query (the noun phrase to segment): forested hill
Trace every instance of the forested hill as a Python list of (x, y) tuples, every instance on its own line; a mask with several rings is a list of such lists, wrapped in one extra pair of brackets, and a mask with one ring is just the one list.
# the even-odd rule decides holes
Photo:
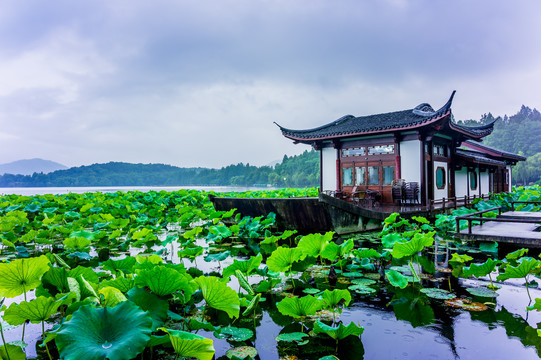
[[(492, 122), (496, 119), (493, 133), (485, 138), (484, 143), (491, 146), (525, 156), (527, 160), (523, 162), (519, 162), (513, 169), (513, 180), (522, 184), (529, 184), (533, 182), (541, 183), (541, 113), (537, 110), (523, 105), (519, 111), (514, 115), (495, 118), (491, 113), (486, 114), (481, 117), (480, 122), (484, 124)], [(467, 125), (475, 121), (472, 120), (462, 122)]]
[(277, 186), (300, 187), (319, 185), (319, 154), (314, 151), (306, 151), (302, 155), (289, 157), (285, 155), (282, 161), (274, 167), (266, 166), (258, 167), (240, 163), (219, 169), (197, 168), (183, 168), (161, 164), (137, 164), (114, 162), (69, 168), (70, 169), (55, 171), (47, 174), (35, 173), (30, 176), (5, 174), (0, 177), (0, 187), (62, 187), (85, 186), (203, 186), (210, 185), (219, 186), (236, 185), (243, 186), (264, 185), (271, 184)]

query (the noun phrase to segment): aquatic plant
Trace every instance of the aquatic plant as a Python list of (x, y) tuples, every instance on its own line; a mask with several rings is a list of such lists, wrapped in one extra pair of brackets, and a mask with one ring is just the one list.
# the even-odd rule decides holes
[(199, 335), (183, 331), (162, 328), (160, 329), (168, 334), (172, 345), (176, 354), (183, 357), (194, 357), (201, 360), (212, 360), (214, 356), (215, 351), (212, 340)]
[(68, 360), (83, 359), (99, 360), (103, 359), (118, 360), (125, 360), (132, 359), (143, 350), (150, 339), (152, 320), (149, 315), (132, 302), (126, 301), (113, 308), (106, 307), (102, 308), (96, 308), (90, 305), (83, 306), (74, 313), (71, 319), (65, 322), (57, 333), (55, 341), (61, 357)]

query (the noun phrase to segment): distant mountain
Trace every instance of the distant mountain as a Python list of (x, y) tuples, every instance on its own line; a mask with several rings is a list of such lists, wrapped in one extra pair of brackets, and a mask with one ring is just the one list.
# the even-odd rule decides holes
[(319, 157), (316, 151), (306, 151), (302, 154), (289, 157), (285, 155), (282, 161), (273, 168), (267, 166), (257, 167), (241, 163), (224, 167), (220, 169), (196, 168), (183, 168), (162, 164), (137, 164), (114, 162), (77, 167), (40, 174), (28, 175), (20, 175), (8, 174), (0, 175), (0, 187), (50, 187), (101, 186), (202, 186), (206, 185), (215, 186), (247, 186), (272, 184), (276, 186), (291, 187), (316, 186), (319, 182)]
[(68, 167), (62, 164), (53, 161), (37, 158), (32, 159), (28, 159), (20, 160), (4, 164), (0, 164), (0, 174), (10, 174), (31, 175), (34, 173), (42, 173), (46, 174), (54, 171), (68, 169)]

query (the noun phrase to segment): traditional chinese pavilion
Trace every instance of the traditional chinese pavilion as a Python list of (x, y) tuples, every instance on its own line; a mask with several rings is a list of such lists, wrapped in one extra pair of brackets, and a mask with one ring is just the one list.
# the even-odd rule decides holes
[(425, 205), (434, 200), (487, 195), (492, 192), (509, 191), (511, 184), (511, 166), (526, 158), (485, 145), (481, 140), (493, 131), (494, 123), (471, 127), (454, 123), (451, 107), (455, 91), (447, 102), (437, 111), (425, 102), (412, 109), (358, 117), (347, 115), (320, 127), (304, 130), (291, 130), (278, 125), (283, 135), (297, 143), (308, 144), (320, 152), (321, 180), (320, 187), (321, 191), (345, 194), (361, 191), (376, 191), (384, 204), (394, 202), (392, 186), (397, 184), (397, 179), (406, 184), (417, 184), (414, 202)]

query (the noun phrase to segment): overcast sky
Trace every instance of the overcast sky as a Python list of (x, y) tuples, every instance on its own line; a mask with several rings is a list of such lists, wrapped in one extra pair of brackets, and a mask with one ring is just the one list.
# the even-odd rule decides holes
[(74, 166), (115, 161), (170, 164), (185, 167), (220, 167), (239, 162), (263, 165), (310, 148), (285, 139), (272, 121), (291, 129), (314, 128), (348, 114), (359, 116), (412, 108), (424, 101), (439, 109), (457, 89), (452, 109), (456, 119), (479, 119), (484, 112), (500, 115), (517, 113), (521, 105), (541, 108), (541, 1), (457, 0), (350, 0), (323, 1), (317, 0), (201, 0), (197, 1), (165, 0), (142, 1), (130, 0), (84, 1), (1, 0), (0, 5), (0, 163), (38, 157)]

